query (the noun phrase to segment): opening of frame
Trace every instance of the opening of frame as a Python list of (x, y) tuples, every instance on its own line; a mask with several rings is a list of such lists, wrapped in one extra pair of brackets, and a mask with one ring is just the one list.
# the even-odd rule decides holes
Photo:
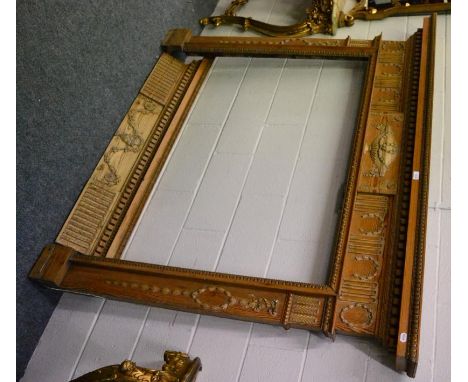
[(190, 112), (171, 153), (122, 255), (122, 259), (186, 268), (318, 284), (326, 284), (344, 189), (353, 136), (355, 130), (367, 61), (343, 60), (256, 58), (217, 58)]

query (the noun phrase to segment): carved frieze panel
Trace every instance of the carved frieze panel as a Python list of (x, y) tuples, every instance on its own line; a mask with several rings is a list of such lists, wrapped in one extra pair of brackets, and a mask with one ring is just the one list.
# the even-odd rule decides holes
[(356, 198), (352, 216), (344, 263), (344, 268), (336, 306), (337, 329), (347, 332), (353, 332), (361, 334), (373, 334), (375, 330), (376, 319), (379, 299), (379, 284), (383, 266), (389, 217), (391, 209), (391, 200), (390, 196), (358, 193)]
[(402, 131), (404, 126), (403, 113), (372, 113), (369, 117), (366, 131), (358, 188), (359, 191), (383, 194), (396, 194), (397, 190), (399, 169), (399, 165), (401, 154)]
[(157, 148), (182, 96), (197, 67), (197, 62), (186, 65), (167, 54), (162, 54), (114, 135), (91, 177), (85, 186), (73, 210), (58, 235), (57, 242), (68, 246), (86, 254), (104, 255), (122, 217)]
[(182, 305), (193, 305), (194, 308), (214, 312), (224, 313), (244, 311), (258, 316), (272, 319), (276, 318), (281, 310), (284, 303), (283, 295), (266, 293), (256, 294), (236, 288), (228, 288), (207, 284), (202, 286), (181, 282), (176, 284), (157, 279), (152, 283), (143, 283), (135, 281), (123, 281), (116, 278), (110, 278), (103, 281), (108, 285), (110, 292), (124, 289), (129, 290), (133, 290), (149, 296), (153, 299), (162, 303), (178, 302)]
[(402, 84), (403, 78), (405, 73), (403, 69), (405, 61), (405, 44), (401, 42), (387, 41), (382, 41), (377, 60), (374, 82), (371, 101), (371, 112), (397, 112), (402, 111), (402, 104), (403, 100), (402, 91), (403, 91)]
[(238, 16), (236, 12), (250, 1), (248, 0), (233, 0), (223, 14), (203, 18), (199, 20), (201, 25), (218, 27), (222, 25), (236, 25), (245, 31), (250, 30), (269, 36), (299, 36), (319, 34), (336, 34), (338, 28), (353, 26), (356, 19), (367, 20), (380, 20), (392, 16), (427, 14), (438, 12), (442, 13), (451, 12), (451, 0), (428, 0), (424, 1), (418, 0), (354, 0), (354, 5), (350, 10), (344, 0), (310, 0), (305, 3), (309, 6), (304, 11), (303, 19), (291, 25), (275, 25), (248, 17)]
[(289, 299), (284, 321), (284, 326), (302, 327), (311, 328), (315, 327), (319, 328), (322, 323), (322, 319), (324, 304), (324, 299), (319, 297), (315, 297), (303, 296), (292, 294)]

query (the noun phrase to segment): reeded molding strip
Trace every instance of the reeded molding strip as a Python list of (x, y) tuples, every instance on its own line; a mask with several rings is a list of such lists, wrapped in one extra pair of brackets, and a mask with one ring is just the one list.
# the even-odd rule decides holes
[(120, 125), (86, 185), (73, 209), (61, 230), (56, 241), (88, 255), (104, 256), (136, 190), (143, 177), (180, 102), (199, 64), (199, 60), (187, 65), (167, 54), (163, 53), (156, 64)]

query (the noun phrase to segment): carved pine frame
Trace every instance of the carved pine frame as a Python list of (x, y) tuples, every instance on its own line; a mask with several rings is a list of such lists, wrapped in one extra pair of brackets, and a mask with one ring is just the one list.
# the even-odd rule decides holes
[[(302, 39), (191, 36), (188, 30), (171, 30), (162, 44), (162, 53), (83, 190), (54, 244), (46, 246), (30, 273), (30, 278), (54, 288), (167, 308), (311, 330), (319, 330), (333, 339), (336, 332), (375, 338), (396, 354), (396, 367), (414, 377), (418, 360), (429, 171), (435, 36), (435, 16), (424, 20), (424, 26), (406, 41), (382, 41), (380, 36), (372, 40)], [(192, 102), (214, 58), (220, 56), (349, 58), (367, 61), (367, 69), (348, 170), (346, 190), (327, 285), (319, 285), (211, 272), (126, 261), (119, 258), (128, 238), (167, 157)], [(186, 64), (173, 56), (182, 54), (204, 57)]]

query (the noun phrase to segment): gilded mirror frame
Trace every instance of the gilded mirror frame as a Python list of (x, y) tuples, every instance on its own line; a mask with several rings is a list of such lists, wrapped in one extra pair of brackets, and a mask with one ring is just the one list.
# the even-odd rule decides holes
[[(396, 369), (415, 377), (418, 358), (428, 194), (435, 38), (435, 16), (424, 19), (424, 26), (406, 41), (385, 41), (379, 36), (371, 40), (192, 36), (189, 30), (170, 30), (162, 44), (162, 53), (80, 195), (55, 242), (45, 247), (28, 276), (52, 288), (178, 310), (276, 325), (320, 331), (334, 339), (336, 332), (374, 338), (395, 354)], [(311, 58), (333, 59), (342, 58), (367, 61), (366, 73), (354, 135), (340, 220), (327, 284), (321, 285), (220, 273), (135, 262), (119, 259), (128, 239), (169, 154), (186, 116), (214, 59), (221, 56)], [(188, 63), (179, 59), (181, 55), (199, 57)]]
[(382, 4), (373, 4), (367, 0), (356, 0), (354, 5), (350, 10), (344, 11), (344, 0), (309, 0), (309, 7), (304, 10), (303, 20), (291, 25), (273, 25), (250, 17), (238, 16), (237, 12), (249, 3), (249, 0), (232, 0), (223, 14), (206, 17), (199, 20), (202, 26), (210, 25), (216, 28), (222, 25), (234, 25), (240, 27), (243, 31), (251, 30), (264, 35), (280, 37), (295, 37), (318, 34), (328, 34), (335, 35), (338, 29), (344, 27), (350, 27), (354, 25), (355, 20), (381, 20), (388, 17), (396, 16), (425, 15), (435, 13), (451, 13), (451, 1), (445, 2), (441, 0), (437, 2), (424, 2), (418, 3), (405, 0), (388, 0)]

